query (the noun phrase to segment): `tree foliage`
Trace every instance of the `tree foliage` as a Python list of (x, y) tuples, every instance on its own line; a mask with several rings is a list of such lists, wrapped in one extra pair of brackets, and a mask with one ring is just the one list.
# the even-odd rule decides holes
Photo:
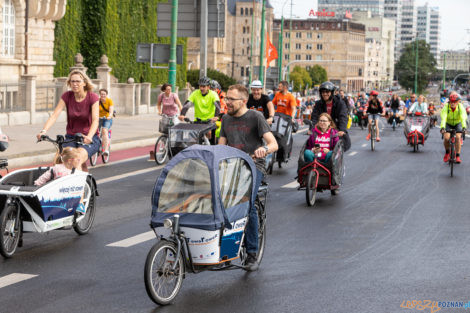
[(303, 68), (299, 66), (295, 66), (291, 73), (289, 75), (289, 79), (293, 84), (293, 90), (296, 91), (300, 91), (304, 90), (307, 86), (312, 86), (312, 79), (306, 69)]
[[(207, 71), (207, 75), (210, 79), (215, 80), (221, 85), (222, 89), (223, 90), (227, 90), (230, 85), (232, 85), (236, 84), (236, 80), (216, 70), (208, 68)], [(190, 84), (195, 87), (198, 87), (199, 74), (200, 70), (198, 69), (193, 69), (195, 70), (191, 70), (187, 71), (187, 79)]]
[[(126, 82), (129, 77), (133, 77), (136, 82), (150, 82), (154, 85), (161, 84), (168, 81), (168, 69), (158, 69), (150, 68), (149, 63), (136, 63), (136, 49), (138, 43), (170, 43), (170, 37), (157, 37), (157, 3), (167, 0), (69, 0), (64, 18), (57, 22), (54, 52), (54, 57), (56, 61), (55, 76), (68, 76), (69, 67), (73, 65), (73, 56), (80, 51), (84, 58), (84, 64), (88, 69), (88, 73), (91, 77), (95, 77), (95, 69), (100, 63), (101, 54), (107, 54), (109, 61), (109, 65), (112, 69), (112, 74), (121, 82)], [(177, 44), (183, 45), (183, 64), (177, 65), (176, 82), (177, 86), (184, 87), (186, 80), (186, 54), (187, 38), (178, 38)], [(154, 64), (164, 66), (168, 64)]]
[(313, 85), (318, 85), (328, 80), (328, 77), (326, 69), (321, 66), (317, 64), (316, 64), (308, 70), (308, 72), (312, 80)]
[(416, 62), (416, 44), (418, 47), (417, 92), (422, 94), (435, 72), (437, 71), (436, 66), (436, 61), (430, 50), (430, 46), (423, 40), (419, 40), (416, 42), (410, 43), (405, 46), (405, 49), (395, 67), (395, 72), (398, 76), (398, 81), (401, 86), (407, 89), (414, 91)]

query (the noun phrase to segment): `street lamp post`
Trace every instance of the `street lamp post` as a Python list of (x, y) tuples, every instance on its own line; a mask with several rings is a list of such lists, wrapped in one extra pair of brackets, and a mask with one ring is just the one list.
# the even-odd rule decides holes
[(414, 87), (414, 91), (415, 95), (417, 93), (418, 75), (418, 55), (419, 51), (418, 46), (418, 38), (416, 38), (416, 43), (415, 45), (416, 49), (415, 58), (416, 56), (415, 67), (415, 74)]
[(260, 81), (264, 84), (264, 71), (263, 67), (265, 62), (264, 63), (265, 46), (264, 48), (265, 40), (265, 10), (266, 0), (262, 0), (262, 12), (261, 27), (261, 31), (260, 52), (260, 60), (259, 77)]
[(281, 72), (282, 67), (283, 49), (283, 36), (284, 18), (283, 11), (285, 6), (289, 0), (286, 0), (283, 5), (282, 7), (281, 14), (281, 27), (279, 37), (279, 52), (278, 59), (279, 79), (279, 83), (282, 79), (282, 70)]

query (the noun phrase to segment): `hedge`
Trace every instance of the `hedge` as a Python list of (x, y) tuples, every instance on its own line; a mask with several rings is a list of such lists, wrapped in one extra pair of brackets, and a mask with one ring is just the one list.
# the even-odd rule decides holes
[[(112, 69), (112, 74), (121, 82), (126, 82), (129, 77), (133, 77), (136, 82), (150, 82), (154, 85), (161, 84), (168, 81), (168, 69), (151, 69), (148, 63), (136, 63), (136, 48), (138, 43), (170, 43), (170, 37), (157, 37), (156, 33), (157, 23), (157, 4), (166, 0), (69, 0), (67, 4), (67, 10), (63, 19), (57, 22), (56, 31), (54, 56), (57, 63), (54, 75), (59, 76), (64, 76), (68, 74), (69, 67), (73, 65), (73, 57), (78, 51), (84, 56), (84, 63), (91, 77), (96, 77), (95, 68), (100, 64), (99, 60), (102, 54), (107, 54), (109, 61), (109, 65)], [(183, 65), (177, 65), (177, 86), (184, 87), (186, 80), (186, 60), (187, 38), (178, 38), (177, 44), (183, 44)], [(64, 49), (60, 50), (59, 44), (68, 40), (72, 43), (77, 40), (78, 44), (64, 44)], [(70, 28), (75, 30), (66, 32), (61, 29)], [(155, 64), (162, 66), (167, 64)]]

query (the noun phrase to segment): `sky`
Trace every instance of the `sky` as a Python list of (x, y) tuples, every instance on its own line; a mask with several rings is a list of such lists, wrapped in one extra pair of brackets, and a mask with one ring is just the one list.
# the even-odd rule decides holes
[[(416, 5), (423, 5), (427, 2), (431, 7), (439, 7), (441, 18), (441, 50), (451, 50), (468, 49), (470, 42), (470, 0), (415, 0)], [(316, 7), (317, 0), (292, 0), (293, 4), (292, 16), (300, 18), (307, 18), (309, 10)], [(281, 17), (282, 8), (284, 4), (284, 17), (290, 17), (290, 4), (291, 0), (268, 0), (274, 8), (275, 17)]]

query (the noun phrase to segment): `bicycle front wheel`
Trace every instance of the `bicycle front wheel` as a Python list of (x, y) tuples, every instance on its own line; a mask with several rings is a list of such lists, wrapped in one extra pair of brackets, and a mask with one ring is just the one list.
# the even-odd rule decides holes
[(265, 208), (263, 208), (261, 204), (255, 202), (255, 206), (258, 213), (258, 244), (257, 263), (259, 264), (261, 263), (264, 253), (266, 241), (266, 215)]
[(88, 233), (92, 226), (95, 217), (96, 209), (96, 196), (94, 186), (90, 179), (85, 184), (85, 188), (83, 198), (83, 203), (85, 207), (86, 211), (85, 216), (78, 216), (77, 219), (78, 221), (73, 225), (74, 229), (79, 235), (83, 235)]
[(12, 203), (5, 206), (0, 216), (0, 253), (6, 258), (12, 257), (16, 250), (18, 246), (21, 237), (22, 229), (22, 221), (17, 221), (18, 216), (19, 218), (18, 212), (20, 209), (17, 204)]
[(315, 171), (311, 170), (308, 175), (307, 181), (306, 192), (306, 199), (307, 203), (310, 207), (314, 205), (316, 196), (317, 188), (316, 182), (317, 176)]
[[(184, 275), (184, 264), (181, 252), (176, 260), (177, 253), (177, 249), (174, 243), (165, 240), (161, 240), (152, 247), (147, 256), (144, 277), (146, 290), (150, 298), (156, 303), (162, 305), (166, 305), (171, 303), (177, 295), (181, 287)], [(174, 269), (173, 268), (176, 262), (176, 265)]]
[(110, 154), (110, 146), (108, 146), (108, 153), (103, 153), (102, 156), (102, 160), (104, 164), (108, 163), (109, 162)]
[(155, 160), (157, 165), (159, 165), (163, 164), (166, 160), (168, 156), (169, 151), (168, 146), (168, 138), (166, 135), (162, 135), (157, 139), (154, 150)]
[(95, 154), (91, 155), (89, 159), (91, 166), (95, 166), (97, 162), (98, 156), (99, 153), (97, 151)]

